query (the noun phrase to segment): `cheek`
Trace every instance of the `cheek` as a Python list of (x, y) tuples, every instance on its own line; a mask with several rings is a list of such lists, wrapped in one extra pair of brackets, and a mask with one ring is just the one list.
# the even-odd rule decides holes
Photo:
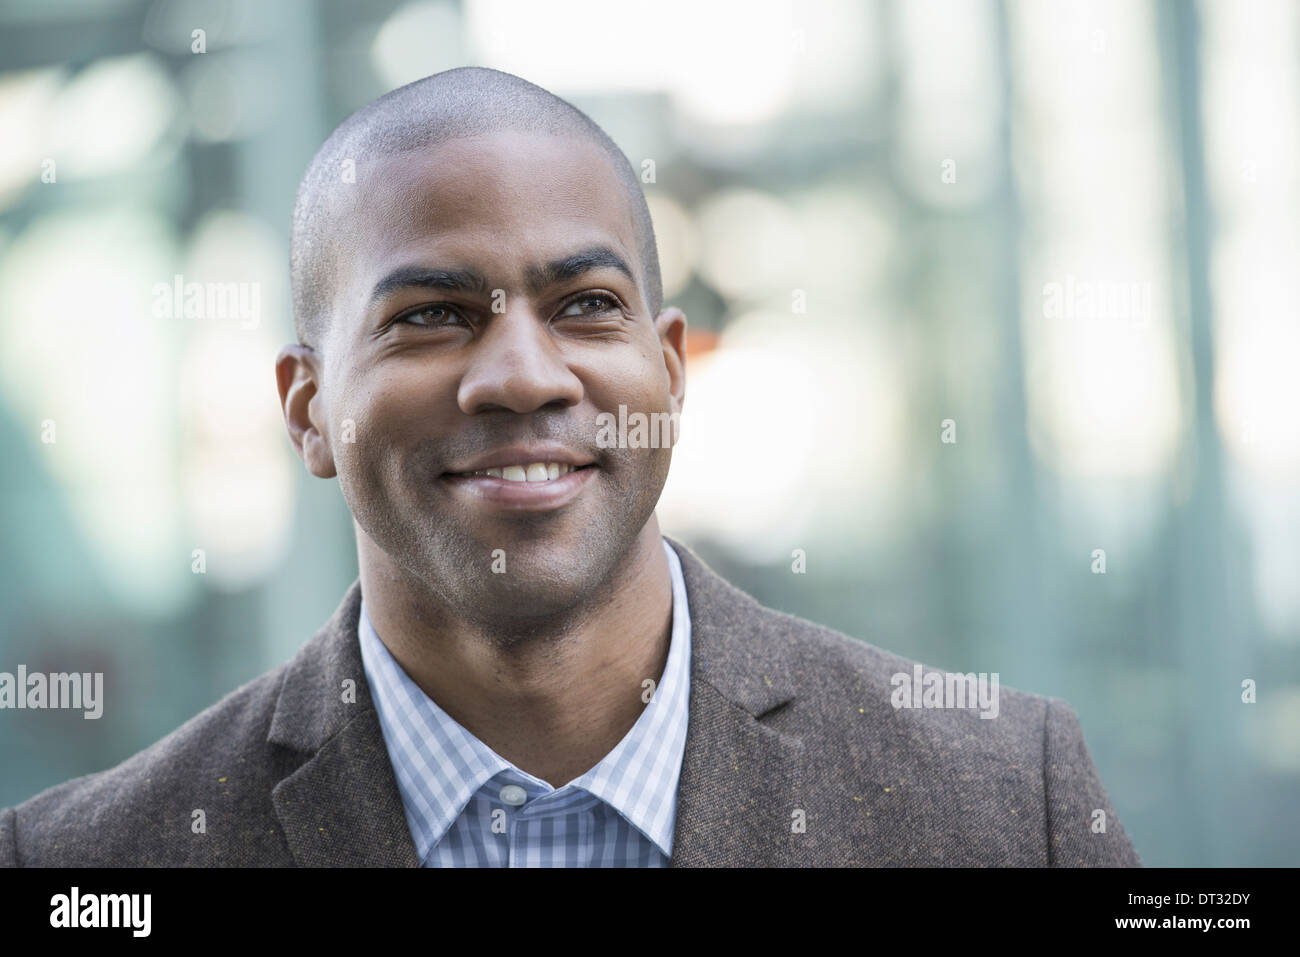
[(630, 351), (621, 360), (606, 356), (606, 361), (592, 364), (580, 372), (586, 386), (589, 398), (599, 411), (617, 412), (619, 405), (625, 405), (629, 413), (670, 410), (669, 380), (660, 352), (656, 351), (648, 355)]
[(401, 463), (407, 463), (428, 428), (428, 418), (422, 412), (417, 388), (405, 388), (401, 381), (387, 380), (382, 388), (363, 386), (349, 390), (350, 399), (337, 408), (335, 426), (335, 459), (341, 481), (358, 488), (373, 488), (387, 482), (386, 476), (394, 475)]

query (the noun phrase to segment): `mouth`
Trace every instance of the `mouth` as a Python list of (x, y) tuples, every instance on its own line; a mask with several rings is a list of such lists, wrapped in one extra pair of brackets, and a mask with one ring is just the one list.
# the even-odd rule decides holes
[(534, 462), (526, 465), (518, 464), (490, 467), (469, 472), (445, 473), (440, 478), (456, 494), (463, 495), (475, 504), (514, 511), (542, 511), (559, 509), (571, 503), (592, 480), (599, 467), (593, 463), (584, 465), (554, 462)]
[(479, 476), (495, 478), (514, 483), (538, 483), (555, 481), (572, 472), (595, 467), (593, 464), (583, 465), (572, 465), (568, 463), (548, 462), (535, 462), (525, 465), (511, 465), (481, 469), (469, 472), (453, 473), (445, 473), (444, 477), (453, 478), (469, 478)]

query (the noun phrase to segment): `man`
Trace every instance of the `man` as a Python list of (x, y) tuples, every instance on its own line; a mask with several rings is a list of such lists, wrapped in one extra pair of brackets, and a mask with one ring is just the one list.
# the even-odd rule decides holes
[(283, 350), (275, 368), (288, 434), (311, 474), (337, 481), (354, 518), (360, 575), (329, 622), (288, 664), (250, 683), (117, 768), (60, 785), (0, 815), (0, 861), (8, 864), (517, 866), (1132, 865), (1139, 863), (1091, 762), (1075, 715), (1064, 702), (1004, 689), (989, 710), (900, 707), (900, 676), (921, 678), (920, 666), (829, 630), (760, 606), (660, 532), (655, 513), (672, 449), (600, 440), (602, 417), (623, 411), (676, 418), (684, 399), (684, 314), (664, 306), (652, 227), (636, 174), (622, 153), (587, 116), (532, 84), (496, 71), (462, 68), (433, 76), (384, 96), (344, 121), (314, 159), (299, 192), (291, 251), (298, 343)]

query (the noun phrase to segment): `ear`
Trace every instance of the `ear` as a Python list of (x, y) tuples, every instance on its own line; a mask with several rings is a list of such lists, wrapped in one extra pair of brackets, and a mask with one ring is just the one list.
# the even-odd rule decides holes
[(669, 391), (676, 407), (675, 411), (680, 412), (684, 402), (685, 386), (686, 331), (687, 325), (686, 315), (679, 308), (669, 307), (661, 312), (655, 320), (655, 328), (662, 346), (665, 365), (669, 376)]
[(313, 476), (331, 479), (337, 475), (330, 445), (328, 414), (321, 385), (323, 381), (320, 357), (311, 347), (295, 344), (284, 347), (278, 355), (275, 366), (278, 389), (287, 430), (292, 443)]

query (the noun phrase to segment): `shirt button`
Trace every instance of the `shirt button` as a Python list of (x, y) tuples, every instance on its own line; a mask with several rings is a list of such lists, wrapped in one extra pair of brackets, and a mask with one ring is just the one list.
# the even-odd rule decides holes
[(500, 792), (499, 797), (505, 804), (516, 807), (523, 805), (527, 799), (527, 793), (521, 786), (511, 784), (503, 787)]

